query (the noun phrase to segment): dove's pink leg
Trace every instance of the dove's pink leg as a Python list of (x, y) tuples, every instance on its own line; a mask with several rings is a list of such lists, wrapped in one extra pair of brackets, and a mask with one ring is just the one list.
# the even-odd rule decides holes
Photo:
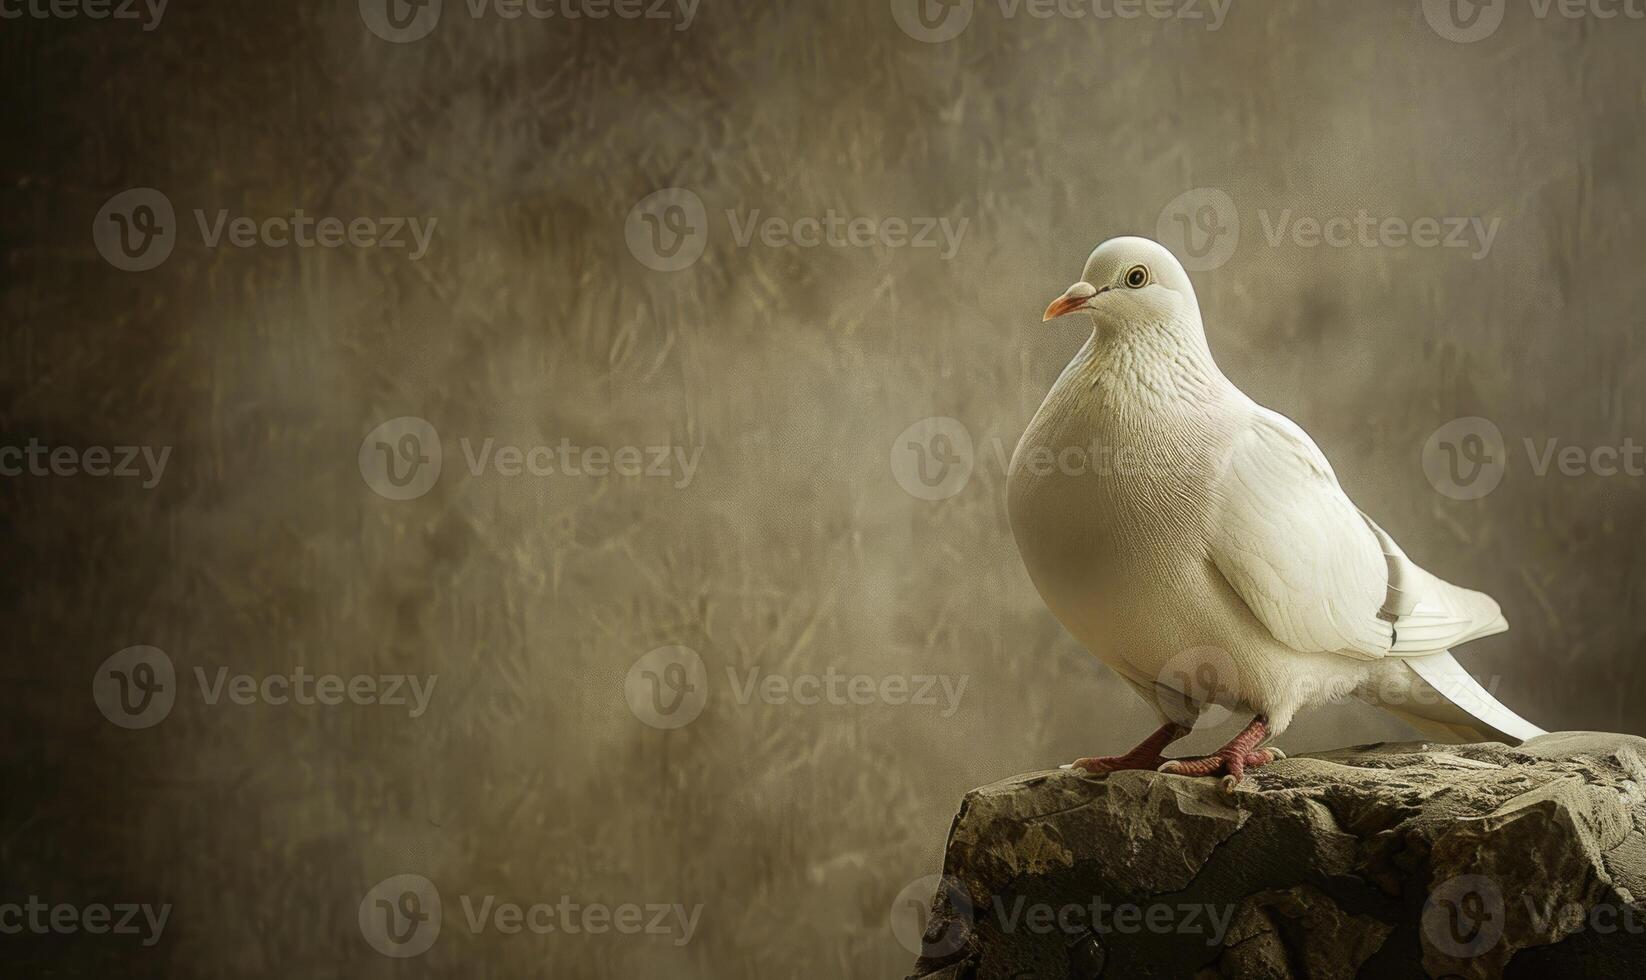
[(1166, 761), (1161, 754), (1165, 747), (1189, 733), (1190, 729), (1174, 723), (1167, 723), (1139, 745), (1123, 755), (1117, 756), (1083, 758), (1075, 761), (1071, 766), (1095, 773), (1103, 773), (1124, 770), (1157, 769)]
[(1270, 748), (1260, 749), (1255, 748), (1268, 734), (1266, 719), (1259, 715), (1227, 744), (1212, 755), (1196, 759), (1169, 760), (1158, 767), (1161, 772), (1191, 776), (1226, 775), (1232, 783), (1237, 783), (1243, 778), (1244, 770), (1264, 765), (1283, 757), (1279, 750)]

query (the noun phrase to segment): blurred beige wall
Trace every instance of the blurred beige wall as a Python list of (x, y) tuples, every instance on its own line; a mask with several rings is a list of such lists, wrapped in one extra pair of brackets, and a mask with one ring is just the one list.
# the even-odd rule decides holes
[[(3, 444), (172, 447), (163, 478), (4, 477), (10, 642), (1, 900), (171, 902), (159, 943), (81, 934), (0, 938), (11, 957), (84, 975), (788, 978), (901, 975), (912, 961), (887, 919), (901, 888), (936, 869), (953, 807), (971, 786), (1129, 745), (1151, 722), (1140, 701), (1060, 630), (1027, 583), (1004, 520), (1004, 457), (1082, 336), (1039, 315), (1102, 238), (1177, 230), (1216, 267), (1194, 273), (1215, 354), (1238, 385), (1310, 430), (1357, 501), (1435, 572), (1498, 597), (1514, 631), (1467, 647), (1462, 659), (1508, 703), (1547, 727), (1646, 732), (1639, 653), (1646, 479), (1593, 473), (1591, 450), (1643, 442), (1643, 21), (1539, 18), (1520, 0), (1481, 41), (1452, 40), (1435, 4), (1233, 0), (1220, 19), (1072, 17), (976, 0), (963, 27), (878, 0), (813, 5), (710, 0), (660, 19), (508, 19), (450, 0), (428, 36), (395, 44), (370, 3), (172, 3), (158, 24), (29, 17), (0, 26), (5, 92)], [(468, 920), (488, 895), (500, 902), (702, 906), (691, 934), (512, 935)], [(197, 679), (229, 675), (407, 676), (435, 684), (426, 707), (210, 702)], [(418, 219), (428, 248), (209, 245), (195, 218), (291, 216)], [(445, 918), (432, 947), (405, 963), (374, 953), (357, 914), (373, 885), (403, 873), (437, 885)], [(112, 196), (147, 186), (174, 207), (172, 253), (148, 272), (116, 269), (92, 238)], [(515, 475), (470, 462), (498, 446), (666, 449), (670, 476)], [(1505, 442), (1501, 482), (1476, 500), (1424, 472), (1424, 441), (1450, 419), (1489, 418)], [(175, 703), (152, 728), (122, 729), (98, 711), (109, 656), (139, 643), (165, 651)], [(957, 419), (972, 442), (970, 479), (941, 501), (910, 494), (905, 429), (932, 415)], [(440, 479), (412, 500), (371, 475), (377, 425), (410, 415), (440, 435)], [(1411, 734), (1362, 707), (1304, 717), (1284, 745), (1304, 750)], [(796, 703), (831, 673), (888, 681), (863, 703)], [(1452, 219), (1471, 219), (1456, 248), (1391, 241), (1382, 227)], [(683, 728), (648, 724), (682, 679), (708, 698)], [(832, 212), (873, 243), (794, 245)], [(1537, 472), (1548, 443), (1579, 447), (1585, 473)], [(1353, 242), (1313, 245), (1308, 221), (1360, 220)], [(929, 704), (893, 703), (922, 676), (940, 677)]]

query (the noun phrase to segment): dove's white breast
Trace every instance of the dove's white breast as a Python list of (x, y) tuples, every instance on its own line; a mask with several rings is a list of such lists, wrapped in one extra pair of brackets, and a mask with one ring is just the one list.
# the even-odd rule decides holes
[[(1241, 703), (1260, 705), (1293, 686), (1339, 689), (1355, 685), (1365, 668), (1332, 655), (1304, 655), (1285, 649), (1254, 617), (1217, 568), (1208, 552), (1218, 517), (1218, 489), (1231, 446), (1248, 424), (1256, 407), (1197, 352), (1151, 348), (1145, 335), (1122, 342), (1090, 341), (1057, 381), (1021, 438), (1008, 475), (1008, 509), (1013, 531), (1029, 574), (1049, 607), (1075, 638), (1116, 671), (1138, 684), (1153, 685), (1170, 659), (1191, 648), (1213, 646), (1230, 652), (1238, 666)], [(1289, 705), (1275, 708), (1289, 717)]]

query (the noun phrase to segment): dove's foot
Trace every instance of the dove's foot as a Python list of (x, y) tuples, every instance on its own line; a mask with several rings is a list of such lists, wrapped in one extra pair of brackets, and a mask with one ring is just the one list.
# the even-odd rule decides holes
[(1164, 748), (1189, 732), (1188, 728), (1172, 723), (1164, 725), (1141, 744), (1123, 755), (1115, 756), (1080, 758), (1065, 768), (1080, 769), (1096, 774), (1127, 770), (1157, 770), (1166, 760), (1161, 753)]
[(1265, 748), (1237, 756), (1232, 753), (1226, 754), (1222, 751), (1214, 755), (1193, 759), (1180, 759), (1168, 760), (1156, 767), (1159, 772), (1192, 776), (1226, 775), (1233, 776), (1237, 781), (1243, 776), (1244, 770), (1268, 764), (1284, 757), (1279, 749)]
[(1130, 752), (1119, 756), (1089, 757), (1078, 759), (1065, 768), (1084, 770), (1091, 773), (1098, 774), (1129, 770), (1158, 770), (1163, 763), (1167, 761), (1163, 755)]
[(1255, 748), (1268, 734), (1266, 722), (1260, 715), (1225, 746), (1212, 755), (1199, 758), (1169, 760), (1157, 767), (1159, 772), (1190, 776), (1223, 776), (1225, 785), (1232, 787), (1242, 780), (1246, 769), (1265, 765), (1285, 757), (1280, 750), (1273, 748)]

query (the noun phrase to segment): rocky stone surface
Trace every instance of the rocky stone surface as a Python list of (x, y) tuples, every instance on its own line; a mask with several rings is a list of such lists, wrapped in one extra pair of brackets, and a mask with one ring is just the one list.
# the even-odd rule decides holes
[(914, 976), (934, 980), (981, 978), (1116, 978), (1595, 977), (1646, 976), (1646, 738), (1574, 731), (1538, 737), (1520, 746), (1386, 743), (1290, 758), (1254, 771), (1232, 793), (1216, 781), (1137, 771), (1101, 776), (1057, 770), (1020, 776), (968, 793), (951, 828), (944, 871)]

